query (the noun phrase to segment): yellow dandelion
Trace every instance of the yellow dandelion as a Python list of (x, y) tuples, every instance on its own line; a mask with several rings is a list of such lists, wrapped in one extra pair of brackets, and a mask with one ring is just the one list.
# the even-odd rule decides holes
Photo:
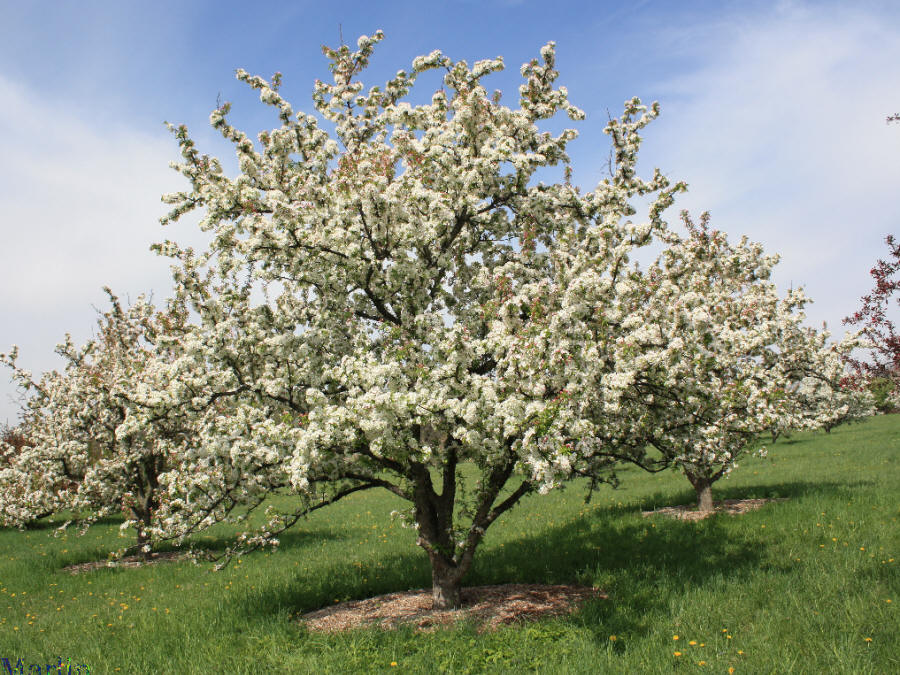
[(610, 635), (609, 638), (610, 641), (614, 642), (617, 640), (617, 636), (615, 635)]
[(673, 635), (673, 637), (672, 639), (676, 641), (680, 639), (679, 636), (680, 635)]
[(700, 666), (705, 666), (706, 664), (706, 662), (702, 660), (698, 662), (699, 667)]
[(680, 657), (682, 654), (682, 652), (678, 651), (676, 651), (672, 654), (676, 657)]
[(866, 643), (871, 643), (873, 641), (871, 637), (866, 637), (865, 640)]
[(693, 640), (690, 640), (688, 644), (692, 646), (693, 646), (697, 645), (697, 641)]
[(397, 665), (398, 665), (396, 661), (392, 661), (390, 664), (391, 667), (397, 667)]
[(731, 675), (735, 672), (735, 668), (733, 667), (729, 667), (727, 672)]

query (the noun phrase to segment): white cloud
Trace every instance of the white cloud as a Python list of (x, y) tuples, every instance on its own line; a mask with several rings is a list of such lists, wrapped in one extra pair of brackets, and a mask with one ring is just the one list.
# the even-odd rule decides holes
[(106, 129), (92, 124), (90, 120), (74, 118), (62, 103), (43, 100), (21, 86), (0, 78), (0, 126), (14, 131), (6, 135), (0, 169), (0, 222), (4, 245), (0, 252), (3, 291), (2, 311), (51, 311), (88, 301), (103, 284), (135, 290), (165, 281), (166, 265), (148, 251), (149, 244), (164, 237), (157, 220), (166, 210), (159, 200), (161, 192), (179, 188), (181, 179), (168, 167), (168, 161), (177, 158), (177, 146), (164, 130), (153, 136), (121, 126)]
[[(167, 164), (178, 157), (177, 145), (162, 126), (154, 136), (122, 124), (105, 128), (87, 118), (75, 116), (66, 102), (43, 99), (30, 89), (0, 76), (0, 127), (6, 130), (0, 162), (0, 325), (0, 351), (6, 352), (13, 342), (21, 345), (23, 365), (39, 371), (58, 365), (51, 351), (67, 330), (82, 340), (90, 334), (96, 319), (92, 304), (103, 304), (102, 286), (108, 285), (123, 296), (153, 290), (158, 297), (166, 295), (170, 286), (167, 262), (148, 251), (149, 244), (169, 236), (183, 241), (189, 227), (167, 233), (157, 222), (166, 209), (159, 199), (162, 192), (180, 189), (185, 183)], [(8, 401), (13, 389), (5, 372), (0, 372), (0, 421), (15, 419), (17, 408)]]
[(690, 194), (679, 200), (679, 207), (712, 211), (713, 223), (736, 236), (747, 234), (783, 256), (777, 279), (782, 285), (803, 283), (816, 302), (808, 314), (817, 322), (827, 320), (830, 328), (840, 333), (840, 319), (854, 310), (871, 283), (866, 272), (884, 251), (883, 238), (887, 233), (900, 231), (900, 126), (887, 126), (885, 116), (900, 108), (900, 26), (857, 8), (814, 9), (803, 4), (787, 4), (764, 15), (690, 28), (690, 34), (666, 33), (665, 41), (676, 45), (682, 37), (702, 66), (682, 77), (658, 85), (664, 111), (646, 148), (653, 164), (690, 183)]

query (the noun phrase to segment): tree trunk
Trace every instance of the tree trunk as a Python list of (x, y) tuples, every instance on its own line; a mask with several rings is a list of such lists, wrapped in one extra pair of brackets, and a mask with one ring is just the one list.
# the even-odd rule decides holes
[(685, 467), (685, 474), (693, 487), (694, 487), (697, 498), (697, 505), (698, 511), (705, 513), (711, 513), (714, 509), (711, 487), (715, 479), (704, 475), (695, 475)]
[(700, 479), (694, 485), (697, 498), (697, 505), (698, 511), (705, 513), (713, 512), (714, 507), (711, 490), (711, 481)]
[(461, 608), (461, 580), (463, 576), (458, 568), (447, 564), (442, 560), (436, 559), (436, 556), (430, 556), (432, 567), (432, 587), (433, 609), (438, 610), (457, 609)]
[(461, 582), (471, 568), (476, 550), (490, 524), (532, 490), (533, 485), (526, 480), (499, 504), (494, 503), (500, 491), (509, 479), (515, 465), (514, 456), (510, 455), (506, 463), (494, 467), (484, 481), (478, 493), (471, 524), (463, 541), (456, 541), (454, 531), (454, 511), (456, 504), (457, 459), (455, 449), (449, 448), (443, 468), (443, 489), (440, 495), (435, 492), (428, 468), (423, 465), (412, 465), (413, 489), (412, 500), (415, 506), (415, 518), (418, 530), (417, 544), (425, 550), (431, 563), (433, 608), (437, 610), (458, 609), (461, 605)]
[(137, 544), (138, 550), (137, 555), (144, 559), (149, 559), (152, 550), (145, 550), (145, 547), (151, 547), (151, 540), (148, 532), (151, 522), (151, 514), (148, 512), (143, 512), (136, 509), (132, 509), (133, 516), (135, 520), (135, 526), (137, 534)]

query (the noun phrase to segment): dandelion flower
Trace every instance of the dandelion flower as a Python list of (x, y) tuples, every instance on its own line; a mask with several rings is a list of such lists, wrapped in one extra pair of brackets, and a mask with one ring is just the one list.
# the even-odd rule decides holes
[(672, 639), (677, 641), (678, 640), (680, 639), (678, 635), (673, 635), (673, 637)]
[(697, 641), (695, 640), (690, 640), (688, 644), (692, 646), (693, 646), (697, 645)]
[(614, 642), (617, 640), (617, 636), (615, 635), (610, 635), (609, 638), (609, 640)]
[(676, 657), (680, 657), (682, 654), (682, 652), (678, 651), (676, 651), (672, 654)]

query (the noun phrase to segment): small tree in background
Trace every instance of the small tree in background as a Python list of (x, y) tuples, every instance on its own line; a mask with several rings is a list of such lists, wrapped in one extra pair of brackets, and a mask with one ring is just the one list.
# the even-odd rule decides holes
[(862, 308), (844, 320), (845, 324), (859, 326), (868, 343), (869, 359), (848, 358), (848, 361), (858, 374), (867, 378), (885, 392), (874, 391), (873, 395), (884, 403), (879, 406), (884, 412), (900, 407), (900, 338), (894, 316), (900, 305), (900, 244), (891, 234), (885, 240), (889, 250), (888, 258), (878, 260), (870, 272), (875, 284), (873, 290), (862, 298)]
[(81, 347), (76, 347), (69, 336), (56, 350), (66, 361), (63, 371), (46, 374), (38, 382), (16, 364), (17, 348), (0, 359), (10, 367), (18, 384), (30, 394), (23, 412), (23, 422), (29, 441), (0, 480), (5, 509), (19, 511), (28, 516), (67, 509), (82, 512), (80, 523), (85, 528), (103, 516), (124, 512), (137, 533), (137, 545), (143, 554), (150, 553), (152, 522), (160, 501), (159, 476), (178, 462), (186, 436), (182, 412), (166, 404), (160, 393), (165, 391), (168, 364), (174, 360), (173, 341), (183, 326), (184, 314), (173, 306), (160, 313), (142, 296), (126, 310), (110, 289), (106, 289), (112, 308), (99, 316), (97, 336)]
[(52, 401), (66, 397), (65, 391), (69, 383), (65, 376), (56, 371), (44, 373), (38, 381), (32, 379), (31, 373), (16, 367), (17, 350), (15, 346), (9, 355), (0, 354), (0, 361), (12, 367), (14, 379), (27, 395), (20, 424), (0, 441), (0, 453), (4, 461), (0, 469), (0, 526), (22, 527), (36, 520), (70, 508), (78, 486), (84, 477), (86, 465), (70, 453), (62, 438), (53, 435), (60, 423), (66, 423), (66, 417)]
[(876, 401), (863, 380), (843, 372), (845, 365), (843, 360), (849, 349), (842, 354), (834, 352), (834, 358), (841, 360), (840, 367), (834, 367), (835, 376), (830, 379), (811, 377), (803, 378), (793, 396), (801, 412), (801, 421), (796, 429), (823, 429), (827, 434), (839, 425), (863, 419), (876, 414)]
[(58, 508), (57, 497), (62, 491), (63, 484), (68, 483), (71, 479), (61, 478), (53, 485), (53, 478), (40, 467), (30, 466), (22, 460), (32, 446), (23, 430), (23, 426), (13, 427), (5, 425), (0, 433), (0, 527), (14, 526), (21, 527), (52, 513)]
[(836, 388), (843, 366), (833, 355), (847, 351), (851, 344), (826, 346), (827, 335), (802, 326), (803, 308), (808, 300), (801, 290), (791, 290), (782, 300), (769, 277), (778, 257), (765, 255), (761, 246), (744, 238), (737, 244), (729, 243), (724, 233), (710, 228), (706, 213), (697, 225), (684, 213), (687, 236), (667, 233), (667, 247), (647, 273), (643, 298), (635, 299), (633, 312), (622, 321), (633, 330), (622, 345), (641, 354), (629, 394), (646, 412), (641, 422), (651, 444), (686, 475), (696, 493), (699, 511), (713, 510), (711, 486), (736, 467), (738, 459), (758, 445), (758, 436), (774, 429), (797, 428), (809, 423), (810, 414), (794, 394), (802, 382), (814, 380), (823, 387)]

